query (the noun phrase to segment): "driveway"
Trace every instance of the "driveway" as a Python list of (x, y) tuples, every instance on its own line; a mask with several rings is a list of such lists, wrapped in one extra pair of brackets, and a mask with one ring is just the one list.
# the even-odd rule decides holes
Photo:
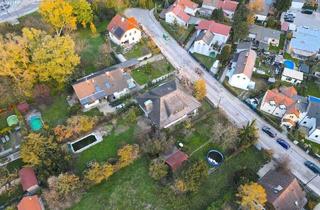
[[(247, 106), (237, 98), (230, 93), (216, 80), (197, 63), (172, 37), (166, 40), (163, 38), (163, 34), (168, 34), (161, 26), (151, 11), (140, 9), (129, 9), (124, 12), (128, 16), (134, 16), (142, 26), (145, 31), (153, 40), (161, 50), (163, 54), (174, 67), (178, 69), (181, 74), (192, 81), (199, 79), (199, 75), (194, 71), (197, 69), (201, 69), (203, 73), (203, 77), (207, 84), (207, 97), (213, 104), (218, 105), (226, 114), (230, 121), (240, 127), (255, 119), (260, 131), (260, 138), (257, 146), (267, 149), (272, 149), (275, 157), (280, 157), (287, 156), (290, 161), (289, 166), (293, 174), (304, 183), (317, 194), (320, 195), (320, 176), (314, 178), (315, 174), (308, 169), (303, 164), (305, 160), (309, 160), (318, 163), (317, 161), (288, 140), (291, 146), (291, 149), (285, 150), (280, 146), (276, 142), (261, 131), (262, 125), (269, 125)], [(278, 131), (278, 136), (284, 139), (288, 139), (285, 135), (279, 132)]]

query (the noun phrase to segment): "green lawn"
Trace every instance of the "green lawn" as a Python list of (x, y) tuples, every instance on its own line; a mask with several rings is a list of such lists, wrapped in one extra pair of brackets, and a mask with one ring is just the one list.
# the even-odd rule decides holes
[(266, 159), (261, 152), (257, 151), (253, 146), (245, 151), (234, 157), (223, 164), (217, 171), (210, 175), (206, 181), (201, 186), (199, 192), (186, 195), (177, 196), (169, 189), (161, 186), (153, 181), (148, 174), (148, 166), (149, 162), (147, 158), (143, 157), (136, 161), (130, 166), (119, 171), (110, 178), (109, 180), (91, 188), (88, 192), (84, 194), (82, 200), (73, 207), (74, 210), (91, 209), (128, 209), (132, 210), (139, 209), (184, 209), (189, 210), (205, 209), (214, 201), (225, 200), (232, 201), (235, 189), (230, 180), (235, 171), (241, 168), (247, 167), (257, 171), (262, 164), (265, 163)]
[(301, 88), (301, 94), (305, 96), (311, 96), (320, 97), (320, 85), (315, 82), (311, 80), (307, 80), (303, 82), (305, 83), (304, 88)]
[(21, 159), (17, 159), (17, 160), (11, 162), (6, 166), (9, 171), (19, 170), (24, 165)]
[(81, 59), (81, 66), (85, 71), (86, 75), (96, 71), (102, 69), (100, 68), (106, 67), (112, 65), (116, 63), (115, 59), (109, 54), (104, 54), (100, 51), (100, 47), (106, 42), (106, 37), (105, 33), (107, 25), (110, 21), (104, 21), (96, 26), (97, 32), (96, 34), (92, 34), (89, 27), (85, 29), (80, 28), (75, 34), (75, 39), (76, 43), (80, 49), (79, 48)]
[(269, 48), (270, 51), (277, 53), (279, 53), (280, 50), (283, 50), (286, 37), (286, 36), (285, 34), (281, 34), (280, 37), (279, 43), (278, 47), (270, 45)]
[(163, 59), (163, 60), (151, 63), (143, 66), (136, 69), (132, 70), (131, 75), (136, 82), (141, 85), (144, 84), (145, 84), (157, 78), (169, 73), (175, 69), (173, 67), (167, 60)]
[(80, 172), (85, 169), (86, 165), (89, 161), (95, 160), (100, 162), (108, 160), (109, 158), (116, 157), (117, 153), (117, 149), (119, 149), (122, 145), (126, 144), (130, 144), (134, 142), (134, 136), (133, 138), (134, 128), (136, 126), (132, 126), (126, 131), (118, 135), (114, 133), (109, 136), (104, 138), (103, 141), (80, 153), (75, 163), (75, 168)]
[(216, 59), (211, 57), (202, 55), (197, 53), (193, 53), (193, 56), (202, 64), (206, 67), (206, 69), (210, 70), (210, 68), (211, 68), (213, 64)]
[(299, 60), (295, 58), (292, 57), (289, 53), (285, 52), (284, 55), (284, 59), (286, 59), (291, 60), (295, 62), (295, 66), (299, 66)]
[(130, 59), (134, 58), (138, 58), (140, 57), (148, 54), (152, 52), (151, 51), (148, 47), (147, 44), (147, 40), (141, 39), (141, 41), (133, 46), (129, 51), (124, 54), (125, 58), (129, 60)]
[(49, 126), (53, 127), (59, 124), (63, 124), (65, 121), (69, 116), (69, 110), (70, 112), (69, 106), (66, 100), (66, 97), (63, 93), (62, 95), (58, 95), (54, 97), (53, 98), (53, 102), (50, 106), (42, 105), (39, 107), (42, 114), (43, 121), (49, 125)]
[(191, 35), (195, 28), (193, 27), (195, 26), (189, 26), (188, 28), (180, 27), (168, 24), (164, 20), (160, 20), (160, 22), (163, 28), (176, 40), (181, 44), (185, 44), (186, 43), (188, 39)]

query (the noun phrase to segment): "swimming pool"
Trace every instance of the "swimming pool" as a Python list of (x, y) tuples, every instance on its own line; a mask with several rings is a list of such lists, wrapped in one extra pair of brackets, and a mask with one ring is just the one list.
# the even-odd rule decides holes
[(69, 143), (68, 142), (69, 147), (73, 153), (79, 153), (102, 141), (102, 137), (101, 136), (96, 134), (97, 133), (92, 133), (79, 139), (73, 142)]
[(38, 131), (43, 127), (41, 119), (41, 117), (36, 115), (34, 115), (30, 117), (29, 120), (29, 125), (32, 131)]
[(289, 60), (285, 60), (284, 63), (285, 68), (294, 69), (295, 65), (293, 61)]

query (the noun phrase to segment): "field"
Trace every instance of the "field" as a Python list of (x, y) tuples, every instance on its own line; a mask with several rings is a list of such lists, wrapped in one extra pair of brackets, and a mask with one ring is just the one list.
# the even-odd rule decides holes
[(143, 66), (136, 69), (132, 70), (131, 75), (136, 82), (141, 85), (144, 84), (145, 84), (157, 78), (169, 73), (173, 71), (174, 69), (170, 63), (166, 60), (164, 58), (163, 60), (151, 63)]

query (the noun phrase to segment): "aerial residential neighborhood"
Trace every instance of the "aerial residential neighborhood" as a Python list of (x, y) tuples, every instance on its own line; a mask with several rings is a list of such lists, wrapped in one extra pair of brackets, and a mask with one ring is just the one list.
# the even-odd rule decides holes
[(137, 209), (230, 210), (320, 210), (320, 6), (317, 0), (136, 0), (0, 0), (0, 123), (0, 210), (64, 210)]

